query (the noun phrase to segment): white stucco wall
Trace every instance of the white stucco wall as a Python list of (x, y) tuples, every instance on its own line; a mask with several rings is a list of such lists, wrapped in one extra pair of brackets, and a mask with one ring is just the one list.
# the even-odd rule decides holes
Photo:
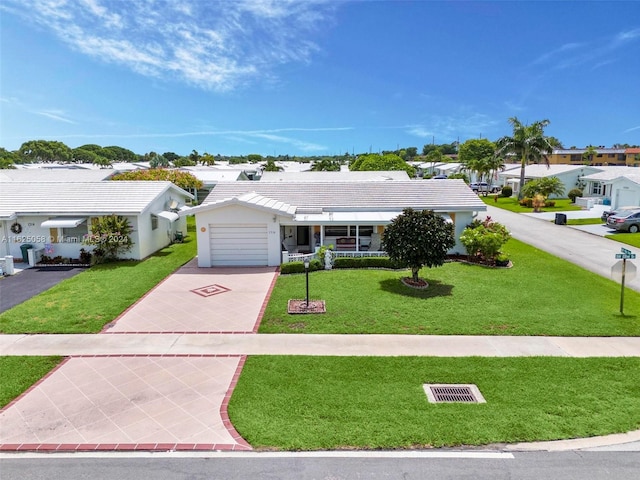
[(237, 205), (230, 205), (196, 213), (196, 227), (198, 247), (198, 267), (211, 267), (211, 253), (209, 225), (224, 226), (247, 224), (266, 224), (268, 239), (268, 266), (277, 266), (281, 264), (280, 227), (280, 218), (269, 212)]
[(466, 254), (466, 250), (464, 246), (460, 241), (460, 237), (465, 228), (473, 221), (473, 212), (459, 212), (453, 213), (448, 213), (454, 222), (454, 235), (456, 243), (454, 247), (450, 249), (448, 253), (453, 254)]
[(620, 177), (611, 183), (611, 200), (612, 208), (617, 208), (625, 206), (633, 206), (640, 205), (640, 185), (624, 177)]

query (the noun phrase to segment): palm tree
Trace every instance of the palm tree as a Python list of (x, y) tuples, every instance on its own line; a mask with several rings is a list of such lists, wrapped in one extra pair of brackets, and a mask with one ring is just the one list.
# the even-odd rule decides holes
[(587, 147), (587, 148), (583, 154), (582, 153), (582, 158), (585, 163), (585, 165), (592, 165), (593, 159), (596, 154), (597, 156), (597, 150), (591, 145)]
[(548, 138), (544, 134), (544, 128), (549, 125), (550, 121), (546, 119), (534, 122), (530, 125), (526, 125), (521, 122), (515, 117), (511, 117), (508, 121), (512, 126), (514, 135), (501, 137), (496, 143), (498, 148), (495, 156), (502, 157), (508, 153), (515, 154), (521, 163), (519, 190), (518, 198), (522, 198), (522, 191), (525, 181), (525, 168), (528, 163), (539, 163), (542, 159), (549, 167), (549, 160), (547, 155), (552, 154), (553, 148)]

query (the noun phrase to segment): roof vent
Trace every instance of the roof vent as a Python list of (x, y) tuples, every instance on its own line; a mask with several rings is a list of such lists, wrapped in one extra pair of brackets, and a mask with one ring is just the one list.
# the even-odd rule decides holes
[(476, 385), (472, 384), (424, 384), (423, 387), (430, 403), (487, 403)]

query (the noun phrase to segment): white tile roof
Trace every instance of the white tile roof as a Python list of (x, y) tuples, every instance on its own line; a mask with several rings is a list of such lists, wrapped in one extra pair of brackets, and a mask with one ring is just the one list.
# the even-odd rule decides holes
[(291, 182), (295, 183), (306, 182), (342, 182), (365, 181), (407, 180), (411, 179), (405, 171), (305, 171), (303, 172), (264, 172), (259, 182)]
[(20, 169), (0, 170), (0, 182), (66, 182), (86, 182), (101, 181), (106, 179), (117, 172), (110, 169), (102, 169), (90, 170), (82, 169), (60, 168), (51, 169), (43, 168), (32, 168), (28, 169)]
[(172, 189), (178, 198), (193, 198), (190, 194), (167, 181), (105, 181), (103, 182), (73, 182), (62, 185), (58, 182), (9, 182), (0, 184), (0, 218), (11, 218), (15, 215), (28, 214), (58, 215), (123, 214), (135, 215), (144, 211), (150, 203), (167, 190)]
[(603, 170), (602, 171), (588, 175), (582, 177), (586, 180), (608, 181), (613, 180), (620, 177), (630, 175), (640, 175), (640, 168), (636, 167), (618, 166), (600, 166), (596, 168)]
[[(601, 167), (594, 167), (582, 165), (553, 164), (548, 167), (544, 164), (533, 164), (525, 166), (525, 178), (540, 178), (558, 175), (569, 172), (584, 170), (586, 173), (599, 171)], [(520, 165), (498, 173), (498, 177), (509, 178), (519, 178), (520, 172)]]
[(242, 204), (249, 205), (262, 210), (281, 215), (286, 215), (293, 216), (296, 210), (296, 207), (280, 201), (257, 194), (254, 192), (249, 192), (240, 195), (217, 199), (218, 200), (185, 210), (180, 214), (184, 216), (193, 214), (199, 211), (212, 209), (234, 204)]
[(302, 209), (321, 208), (325, 211), (397, 211), (409, 207), (417, 209), (431, 209), (441, 211), (486, 211), (486, 206), (462, 180), (402, 180), (385, 182), (337, 182), (333, 183), (321, 182), (287, 183), (263, 182), (235, 182), (219, 184), (212, 190), (203, 203), (201, 210), (206, 209), (205, 205), (242, 195), (251, 192)]

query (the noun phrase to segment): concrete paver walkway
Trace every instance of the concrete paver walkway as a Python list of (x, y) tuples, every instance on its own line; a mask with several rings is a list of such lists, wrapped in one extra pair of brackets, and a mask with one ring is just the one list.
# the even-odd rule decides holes
[[(181, 354), (171, 353), (165, 342), (175, 343), (175, 332), (254, 332), (277, 274), (274, 268), (196, 269), (195, 262), (190, 262), (155, 288), (98, 335), (22, 336), (28, 344), (31, 338), (49, 342), (59, 340), (58, 352), (47, 353), (36, 347), (30, 351), (2, 350), (7, 355), (56, 355), (71, 356), (47, 376), (0, 412), (0, 451), (151, 450), (244, 450), (251, 448), (236, 432), (227, 417), (226, 407), (246, 357), (239, 354), (203, 354), (193, 351)], [(65, 346), (85, 344), (84, 354)], [(0, 336), (2, 344), (21, 336)], [(130, 349), (118, 348), (119, 343), (136, 345)], [(102, 342), (113, 345), (114, 349), (99, 347)], [(161, 350), (154, 349), (154, 345), (166, 345)]]

